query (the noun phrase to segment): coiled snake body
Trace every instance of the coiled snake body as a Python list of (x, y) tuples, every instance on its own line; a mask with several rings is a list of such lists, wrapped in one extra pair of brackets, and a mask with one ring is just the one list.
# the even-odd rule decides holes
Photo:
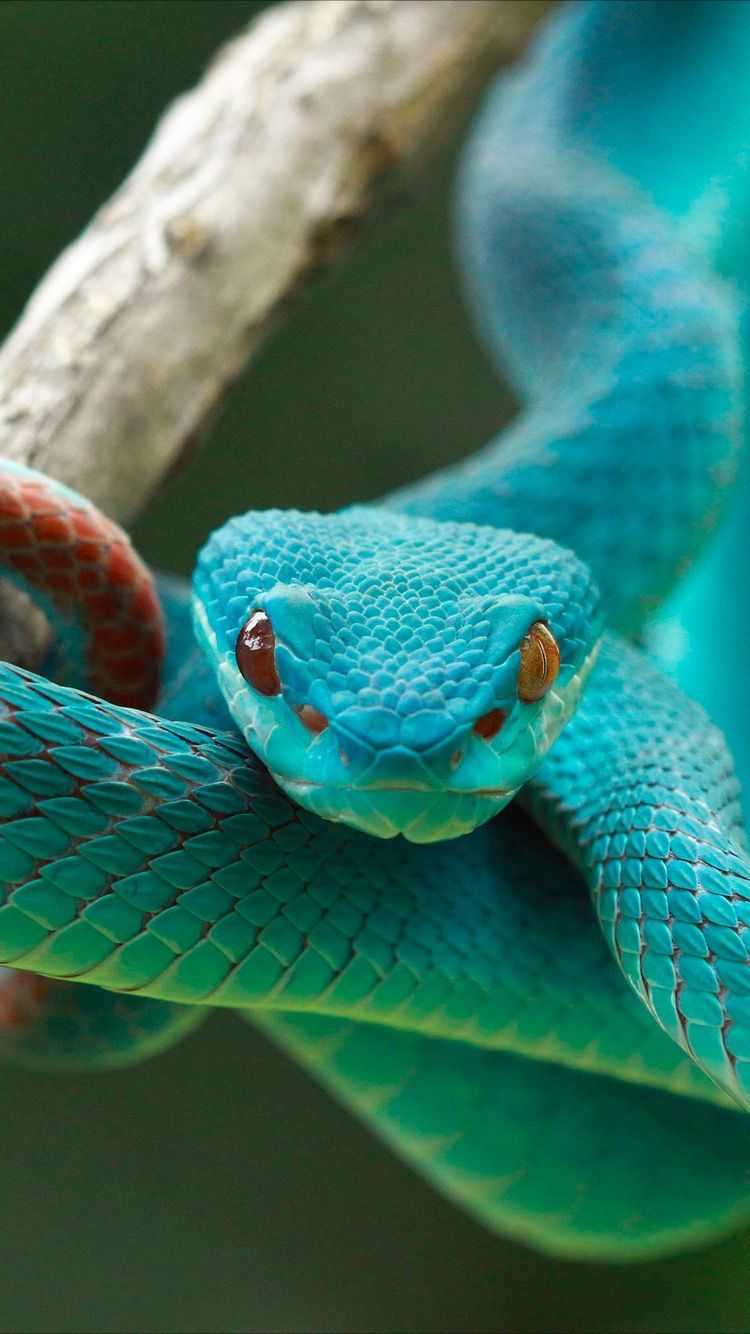
[(750, 868), (731, 759), (720, 733), (631, 643), (715, 526), (737, 468), (741, 377), (737, 300), (660, 210), (602, 154), (594, 98), (607, 59), (636, 62), (670, 11), (709, 33), (712, 61), (728, 39), (713, 6), (614, 3), (574, 5), (553, 20), (522, 69), (492, 91), (463, 162), (460, 195), (460, 250), (481, 326), (529, 405), (505, 435), (467, 462), (371, 506), (329, 516), (251, 512), (213, 535), (198, 558), (193, 609), (202, 655), (191, 649), (189, 594), (174, 581), (160, 581), (169, 645), (157, 715), (138, 711), (153, 704), (162, 632), (149, 578), (123, 537), (79, 497), (22, 468), (3, 467), (0, 532), (9, 573), (38, 590), (58, 632), (48, 677), (0, 666), (0, 959), (5, 965), (2, 1048), (25, 1063), (101, 1066), (159, 1049), (217, 1005), (237, 1008), (294, 1054), (445, 1191), (495, 1227), (559, 1254), (630, 1258), (696, 1242), (750, 1215)]

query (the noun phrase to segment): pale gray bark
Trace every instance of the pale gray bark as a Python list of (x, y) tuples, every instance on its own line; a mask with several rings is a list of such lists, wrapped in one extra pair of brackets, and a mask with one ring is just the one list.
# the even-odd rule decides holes
[(47, 274), (0, 353), (0, 453), (38, 468), (74, 486), (123, 521), (138, 511), (192, 442), (209, 413), (307, 275), (336, 257), (372, 198), (374, 181), (395, 164), (409, 164), (460, 95), (495, 64), (516, 54), (545, 6), (543, 0), (298, 0), (267, 11), (217, 56), (200, 84), (170, 107), (132, 174)]

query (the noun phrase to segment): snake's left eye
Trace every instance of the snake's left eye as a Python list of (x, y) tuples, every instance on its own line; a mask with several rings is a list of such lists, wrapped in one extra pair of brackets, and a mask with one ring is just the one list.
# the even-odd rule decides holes
[(275, 661), (275, 638), (270, 619), (263, 610), (255, 610), (240, 631), (236, 643), (235, 651), (237, 664), (243, 677), (255, 690), (266, 696), (273, 696), (280, 693), (281, 685)]
[(560, 664), (560, 654), (558, 645), (551, 631), (541, 620), (533, 624), (520, 644), (521, 662), (518, 676), (517, 689), (519, 698), (524, 702), (533, 702), (542, 698), (547, 692), (558, 675)]

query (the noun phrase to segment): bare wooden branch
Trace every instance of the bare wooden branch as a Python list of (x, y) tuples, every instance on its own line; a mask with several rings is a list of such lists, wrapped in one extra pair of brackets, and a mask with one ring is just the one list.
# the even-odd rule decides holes
[(455, 99), (488, 66), (516, 53), (545, 6), (544, 0), (301, 0), (269, 9), (219, 55), (198, 87), (171, 106), (133, 173), (47, 274), (0, 353), (0, 453), (46, 471), (82, 491), (120, 520), (133, 516), (184, 452), (225, 389), (245, 363), (282, 307), (308, 274), (336, 256), (372, 197), (372, 184), (387, 168), (409, 161)]

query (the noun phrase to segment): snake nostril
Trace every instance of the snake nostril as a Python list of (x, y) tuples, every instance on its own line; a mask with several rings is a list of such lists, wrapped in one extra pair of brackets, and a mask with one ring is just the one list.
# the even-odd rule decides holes
[(492, 740), (501, 729), (507, 717), (505, 711), (499, 708), (494, 708), (479, 717), (474, 724), (473, 729), (474, 733), (486, 740)]
[(449, 762), (450, 768), (454, 770), (458, 768), (464, 757), (464, 753), (462, 750), (458, 749), (451, 754)]
[(339, 757), (343, 766), (348, 767), (350, 763), (350, 755), (345, 749), (341, 748), (339, 751)]
[(323, 713), (311, 706), (306, 704), (299, 708), (297, 712), (300, 720), (307, 729), (315, 734), (321, 734), (328, 726), (328, 719)]

